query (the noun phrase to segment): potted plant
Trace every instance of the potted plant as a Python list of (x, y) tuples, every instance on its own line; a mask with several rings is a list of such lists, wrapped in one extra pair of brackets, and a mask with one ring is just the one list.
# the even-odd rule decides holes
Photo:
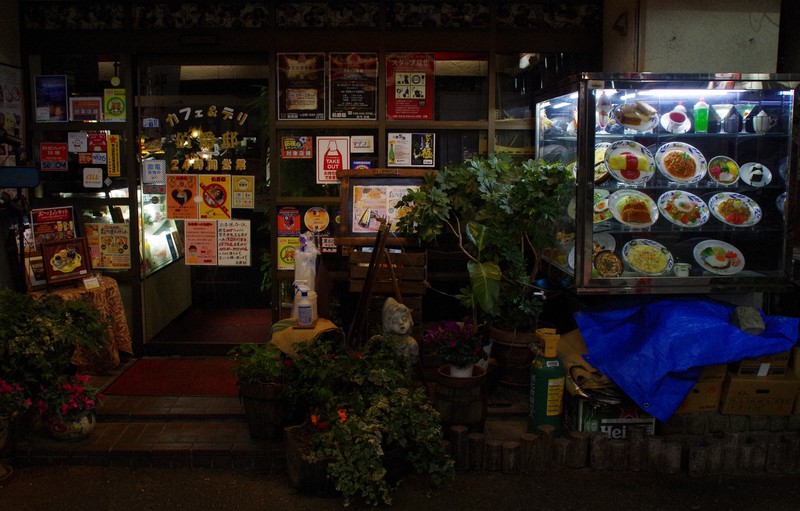
[(265, 344), (245, 344), (234, 347), (228, 353), (233, 363), (233, 371), (237, 378), (240, 399), (243, 405), (251, 437), (258, 439), (270, 439), (279, 438), (287, 419), (287, 407), (283, 396), (285, 379), (293, 368), (293, 360), (271, 343)]
[(397, 473), (407, 469), (427, 476), (432, 483), (439, 485), (453, 477), (453, 463), (446, 452), (440, 418), (421, 386), (413, 386), (406, 371), (406, 362), (390, 343), (370, 341), (358, 352), (348, 350), (341, 336), (323, 336), (298, 346), (295, 359), (297, 371), (294, 378), (287, 383), (287, 390), (294, 401), (302, 404), (307, 413), (301, 423), (286, 429), (287, 466), (290, 480), (295, 487), (301, 490), (325, 487), (324, 481), (309, 481), (309, 477), (325, 475), (329, 482), (329, 487), (343, 497), (346, 505), (356, 498), (372, 505), (391, 504), (391, 492)]
[[(570, 170), (561, 163), (538, 160), (516, 161), (503, 152), (486, 158), (477, 157), (461, 164), (447, 167), (426, 177), (425, 182), (418, 190), (410, 190), (396, 206), (406, 208), (407, 213), (397, 221), (397, 230), (408, 236), (416, 235), (422, 243), (430, 244), (450, 240), (465, 257), (469, 282), (457, 296), (472, 312), (474, 325), (488, 325), (492, 331), (493, 353), (498, 347), (496, 331), (534, 334), (543, 308), (544, 292), (535, 284), (543, 249), (556, 245), (557, 222), (566, 212), (569, 200), (574, 194), (574, 179)], [(520, 343), (522, 355), (530, 359), (528, 347), (531, 338)]]
[(52, 385), (43, 388), (39, 394), (36, 403), (38, 410), (44, 421), (45, 428), (50, 435), (59, 440), (77, 440), (82, 439), (89, 435), (95, 426), (95, 410), (100, 404), (102, 396), (96, 388), (89, 385), (89, 375), (84, 375), (62, 376)]
[(459, 322), (445, 320), (437, 323), (426, 329), (423, 335), (423, 343), (434, 347), (440, 361), (449, 365), (449, 375), (455, 377), (468, 377), (473, 376), (473, 365), (488, 358), (486, 348), (489, 343), (485, 333), (478, 329), (471, 321)]

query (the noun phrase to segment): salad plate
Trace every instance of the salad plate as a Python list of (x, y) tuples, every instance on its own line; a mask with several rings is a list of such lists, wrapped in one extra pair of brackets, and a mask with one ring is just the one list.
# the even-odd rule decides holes
[(739, 165), (732, 159), (726, 156), (717, 156), (708, 161), (708, 174), (712, 181), (718, 184), (726, 186), (733, 185), (739, 180), (740, 174)]

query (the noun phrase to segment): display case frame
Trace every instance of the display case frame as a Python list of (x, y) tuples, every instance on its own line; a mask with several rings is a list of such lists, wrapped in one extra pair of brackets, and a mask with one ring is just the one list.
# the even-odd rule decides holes
[[(797, 91), (800, 75), (660, 74), (643, 73), (615, 74), (584, 73), (562, 82), (537, 96), (534, 102), (536, 119), (535, 143), (537, 156), (549, 161), (558, 160), (573, 168), (576, 182), (574, 202), (560, 221), (556, 242), (544, 256), (550, 276), (580, 294), (665, 294), (762, 292), (786, 289), (791, 285), (792, 234), (794, 230), (797, 156), (792, 137), (797, 121)], [(613, 175), (602, 181), (594, 175), (596, 144), (608, 143), (606, 150), (621, 141), (629, 141), (651, 150), (653, 164), (647, 168), (653, 175), (643, 181)], [(688, 183), (673, 179), (664, 171), (664, 150), (655, 161), (659, 148), (675, 143), (697, 149), (705, 159), (705, 174), (697, 181)], [(701, 198), (708, 209), (706, 222), (699, 226), (681, 226), (669, 220), (657, 202), (671, 190), (690, 192)], [(729, 156), (741, 166), (755, 162), (771, 170), (771, 180), (760, 187), (738, 178), (735, 184), (723, 185), (710, 178), (709, 163), (714, 156)], [(624, 247), (631, 254), (629, 242), (638, 239), (649, 240), (667, 248), (667, 263), (652, 274), (636, 270), (622, 254)], [(732, 193), (745, 196), (758, 206), (762, 214), (754, 224), (727, 222), (708, 206), (720, 207), (721, 200), (715, 195)], [(649, 206), (655, 220), (641, 224), (625, 223), (611, 215), (622, 202), (612, 194), (626, 190), (642, 192), (650, 197)], [(734, 109), (721, 119), (711, 110), (708, 132), (696, 133), (692, 108), (702, 95), (709, 104), (754, 102), (756, 106), (749, 117), (743, 117)], [(744, 260), (741, 270), (710, 268), (697, 248), (705, 240), (716, 240), (735, 247)], [(620, 276), (601, 276), (593, 264), (599, 235), (603, 234), (624, 268)], [(625, 126), (632, 121), (613, 110), (623, 104), (635, 105), (639, 100), (652, 108), (644, 126)], [(691, 125), (668, 130), (667, 116), (681, 101)], [(601, 91), (614, 94), (605, 128), (598, 124), (608, 105), (597, 110)], [(595, 195), (606, 195), (609, 217), (595, 222)], [(755, 131), (753, 121), (761, 109), (774, 121), (765, 133)], [(673, 272), (671, 261), (691, 264), (687, 274)], [(563, 113), (556, 113), (552, 106), (562, 104)], [(725, 122), (735, 114), (738, 118), (726, 127)], [(609, 170), (604, 156), (601, 169)], [(601, 197), (597, 207), (605, 206)]]

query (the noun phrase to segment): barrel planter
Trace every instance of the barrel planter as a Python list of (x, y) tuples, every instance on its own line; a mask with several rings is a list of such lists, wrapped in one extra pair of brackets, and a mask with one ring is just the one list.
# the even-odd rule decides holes
[(483, 431), (487, 413), (488, 393), (486, 383), (486, 373), (484, 369), (478, 366), (473, 366), (473, 376), (464, 378), (455, 378), (450, 376), (450, 365), (442, 365), (437, 370), (436, 386), (434, 396), (434, 406), (441, 416), (442, 423), (446, 426), (463, 425), (475, 431)]
[(269, 440), (281, 438), (287, 415), (286, 405), (282, 395), (284, 388), (283, 384), (273, 383), (266, 383), (258, 385), (239, 385), (239, 395), (243, 406), (251, 437), (255, 439), (264, 439)]
[(504, 385), (521, 388), (528, 388), (530, 383), (530, 365), (535, 357), (535, 353), (530, 346), (536, 342), (536, 332), (518, 332), (502, 330), (491, 326), (489, 330), (492, 343), (492, 355), (497, 364), (499, 382)]
[(301, 493), (327, 497), (337, 495), (334, 481), (327, 478), (327, 471), (328, 462), (324, 461), (311, 462), (306, 459), (309, 453), (307, 443), (302, 437), (303, 425), (294, 425), (283, 428), (287, 474), (291, 486)]

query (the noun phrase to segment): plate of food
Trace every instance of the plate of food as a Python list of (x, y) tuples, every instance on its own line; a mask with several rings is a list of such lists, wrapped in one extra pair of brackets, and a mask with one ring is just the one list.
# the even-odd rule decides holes
[(707, 170), (707, 163), (705, 158), (701, 152), (696, 148), (690, 145), (679, 142), (670, 142), (661, 145), (655, 154), (655, 160), (661, 174), (670, 180), (681, 184), (695, 183), (703, 179)]
[(595, 145), (594, 162), (594, 180), (595, 184), (600, 184), (607, 180), (610, 176), (604, 161), (605, 154), (611, 143), (607, 142), (602, 142)]
[(608, 200), (609, 208), (614, 218), (625, 225), (630, 227), (643, 228), (648, 227), (654, 224), (658, 218), (658, 209), (654, 201), (646, 194), (640, 191), (635, 190), (623, 189), (611, 194)]
[(681, 227), (697, 227), (701, 226), (707, 222), (710, 216), (709, 208), (703, 200), (698, 196), (688, 192), (680, 190), (669, 190), (660, 196), (657, 202), (658, 209), (665, 218), (672, 223)]
[(621, 259), (611, 250), (601, 250), (594, 255), (593, 264), (599, 275), (603, 277), (617, 277), (622, 275), (624, 267)]
[(659, 122), (659, 117), (657, 109), (646, 103), (638, 100), (631, 103), (626, 103), (618, 106), (613, 109), (610, 115), (616, 122), (627, 128), (642, 132), (650, 131), (657, 127)]
[(726, 156), (717, 156), (708, 161), (708, 173), (711, 179), (718, 184), (727, 186), (735, 184), (739, 180), (740, 174), (740, 170), (738, 164), (732, 159)]
[(616, 240), (611, 234), (607, 233), (594, 233), (592, 238), (593, 248), (593, 254), (596, 254), (601, 251), (605, 250), (609, 250), (613, 251), (616, 247)]
[(652, 178), (655, 172), (655, 162), (652, 153), (645, 146), (630, 140), (622, 140), (612, 143), (607, 149), (604, 158), (605, 165), (613, 178), (625, 184), (634, 185), (644, 184)]
[(711, 212), (717, 219), (726, 224), (736, 227), (750, 227), (757, 224), (763, 215), (760, 206), (752, 199), (742, 194), (731, 192), (722, 192), (714, 195), (709, 201), (708, 206)]
[(608, 220), (613, 217), (608, 205), (608, 197), (610, 193), (608, 190), (602, 189), (595, 189), (593, 196), (593, 223), (600, 223)]
[(751, 186), (756, 187), (762, 187), (767, 185), (771, 182), (772, 174), (770, 170), (765, 166), (761, 164), (753, 162), (749, 162), (740, 166), (740, 177), (742, 181)]
[(672, 254), (661, 244), (648, 239), (634, 239), (625, 244), (622, 251), (623, 258), (632, 270), (642, 274), (654, 276), (663, 274), (671, 270), (674, 262)]
[(722, 241), (714, 240), (703, 240), (694, 247), (693, 252), (694, 259), (703, 269), (719, 275), (731, 275), (737, 273), (742, 270), (745, 264), (745, 258), (737, 248), (730, 244)]

